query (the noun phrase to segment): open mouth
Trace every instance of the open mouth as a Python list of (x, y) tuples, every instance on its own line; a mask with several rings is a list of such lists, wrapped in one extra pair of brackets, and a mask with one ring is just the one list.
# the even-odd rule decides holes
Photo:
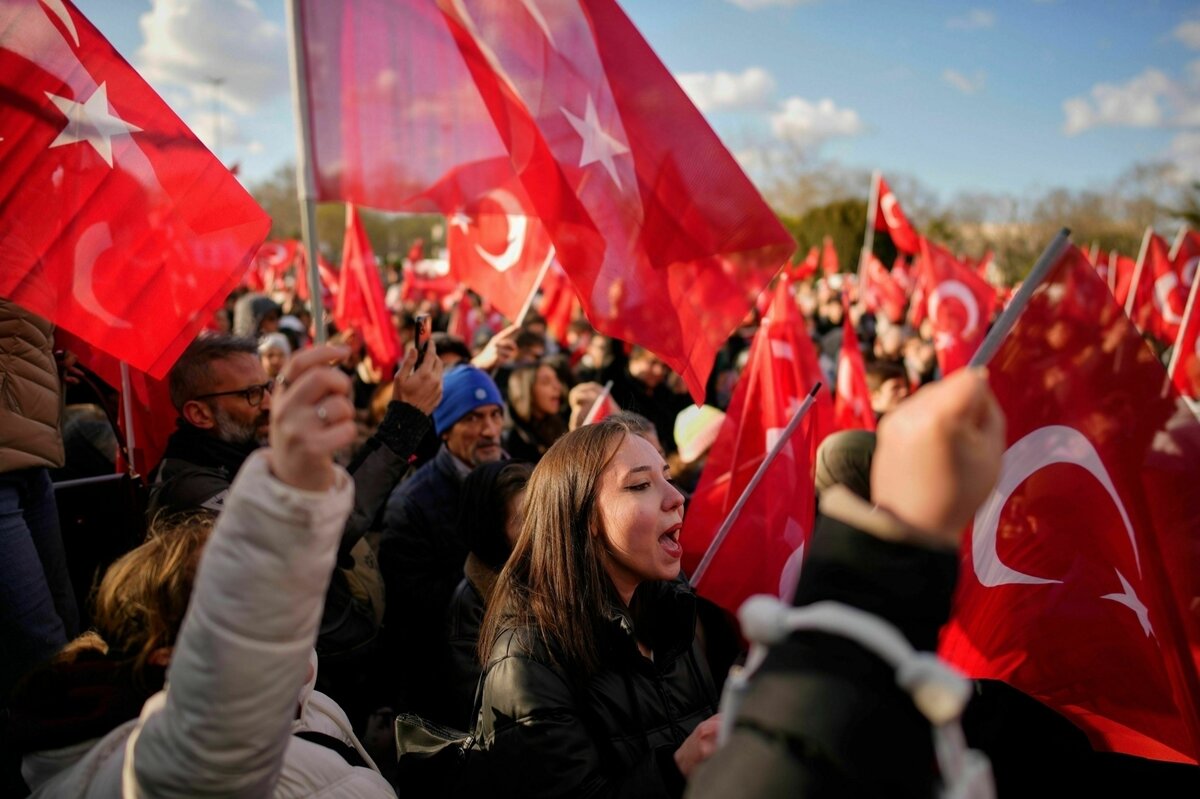
[(682, 555), (682, 546), (680, 542), (681, 524), (677, 524), (659, 536), (659, 543), (668, 556), (679, 559)]

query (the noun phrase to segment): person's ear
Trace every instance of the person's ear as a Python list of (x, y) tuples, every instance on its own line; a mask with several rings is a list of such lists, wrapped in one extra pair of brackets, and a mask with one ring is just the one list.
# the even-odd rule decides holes
[(166, 668), (170, 663), (173, 651), (173, 647), (161, 647), (154, 650), (147, 656), (146, 662), (152, 665)]
[(205, 402), (198, 400), (188, 400), (181, 410), (181, 415), (189, 424), (201, 429), (213, 429), (216, 424), (214, 409)]

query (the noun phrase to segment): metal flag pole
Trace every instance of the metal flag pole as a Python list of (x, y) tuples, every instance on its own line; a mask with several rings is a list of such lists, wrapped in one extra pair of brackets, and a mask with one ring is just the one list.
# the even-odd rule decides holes
[(1153, 227), (1148, 227), (1145, 231), (1139, 252), (1126, 301), (1125, 308), (1126, 315), (1133, 319), (1133, 308), (1136, 296), (1138, 292), (1138, 285), (1140, 281), (1146, 254), (1149, 246), (1150, 238), (1153, 234)]
[(297, 123), (297, 152), (296, 177), (298, 201), (300, 206), (302, 238), (307, 260), (308, 276), (315, 343), (321, 344), (326, 341), (326, 328), (324, 320), (323, 295), (317, 259), (316, 201), (315, 181), (311, 158), (312, 132), (307, 90), (308, 83), (306, 64), (302, 54), (303, 40), (303, 23), (299, 0), (286, 0), (285, 6), (289, 33), (288, 37), (293, 110)]
[(812, 388), (760, 465), (717, 532), (696, 569), (690, 579), (690, 584), (695, 587), (703, 578), (717, 553), (756, 487), (761, 481), (766, 471), (782, 449), (814, 403), (822, 384), (818, 382)]
[(882, 171), (876, 170), (872, 174), (872, 180), (869, 193), (866, 228), (863, 247), (860, 253), (858, 268), (858, 278), (861, 285), (866, 260), (869, 254), (873, 254), (874, 237), (876, 217), (876, 209), (878, 205), (878, 193)]
[(605, 385), (602, 390), (593, 403), (580, 426), (586, 426), (595, 422), (600, 409), (602, 405), (611, 394), (611, 390), (614, 382), (610, 379)]
[(1194, 279), (1188, 295), (1188, 299), (1184, 310), (1167, 368), (1167, 375), (1161, 396), (1167, 396), (1168, 386), (1173, 380), (1173, 375), (1181, 355), (1181, 347), (1189, 321), (1193, 313), (1197, 294), (1197, 290), (1200, 286), (1200, 280)]
[(552, 247), (544, 262), (515, 322), (515, 324), (519, 326), (523, 325), (526, 317), (531, 309), (537, 294), (555, 258), (555, 251)]
[(970, 361), (969, 366), (973, 367), (986, 365), (992, 358), (1026, 306), (1033, 294), (1041, 284), (1070, 242), (1070, 230), (1064, 227), (1060, 231), (1045, 249), (1034, 266), (1018, 292), (992, 328)]
[(134, 428), (131, 402), (132, 394), (131, 381), (128, 364), (124, 360), (120, 361), (121, 399), (125, 428), (128, 462), (127, 466), (130, 476), (135, 478), (139, 476), (135, 461), (136, 436)]

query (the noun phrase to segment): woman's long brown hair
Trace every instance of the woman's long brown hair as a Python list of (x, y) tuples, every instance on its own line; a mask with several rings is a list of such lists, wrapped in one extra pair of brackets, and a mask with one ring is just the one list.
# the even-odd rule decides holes
[(573, 672), (587, 674), (599, 667), (598, 641), (607, 611), (617, 595), (604, 568), (605, 541), (596, 504), (599, 480), (624, 438), (632, 433), (627, 423), (619, 419), (610, 418), (568, 433), (548, 450), (532, 473), (526, 496), (526, 514), (520, 537), (496, 585), (480, 631), (479, 656), (485, 666), (496, 637), (508, 627), (529, 627), (542, 639), (555, 662)]

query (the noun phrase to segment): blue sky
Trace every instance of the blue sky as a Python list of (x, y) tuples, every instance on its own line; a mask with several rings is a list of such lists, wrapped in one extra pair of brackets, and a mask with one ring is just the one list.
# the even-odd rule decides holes
[[(1108, 186), (1134, 163), (1163, 159), (1176, 166), (1178, 180), (1200, 179), (1200, 4), (1101, 0), (907, 3), (857, 0), (625, 0), (621, 5), (706, 114), (728, 147), (753, 171), (766, 154), (785, 150), (854, 167), (916, 177), (946, 201), (959, 192), (1029, 193), (1054, 186), (1081, 188)], [(210, 146), (215, 144), (214, 98), (220, 104), (220, 154), (226, 162), (241, 162), (243, 180), (252, 183), (291, 158), (296, 148), (287, 84), (283, 0), (76, 0), (77, 6), (128, 57)], [(216, 99), (208, 77), (225, 78)]]

